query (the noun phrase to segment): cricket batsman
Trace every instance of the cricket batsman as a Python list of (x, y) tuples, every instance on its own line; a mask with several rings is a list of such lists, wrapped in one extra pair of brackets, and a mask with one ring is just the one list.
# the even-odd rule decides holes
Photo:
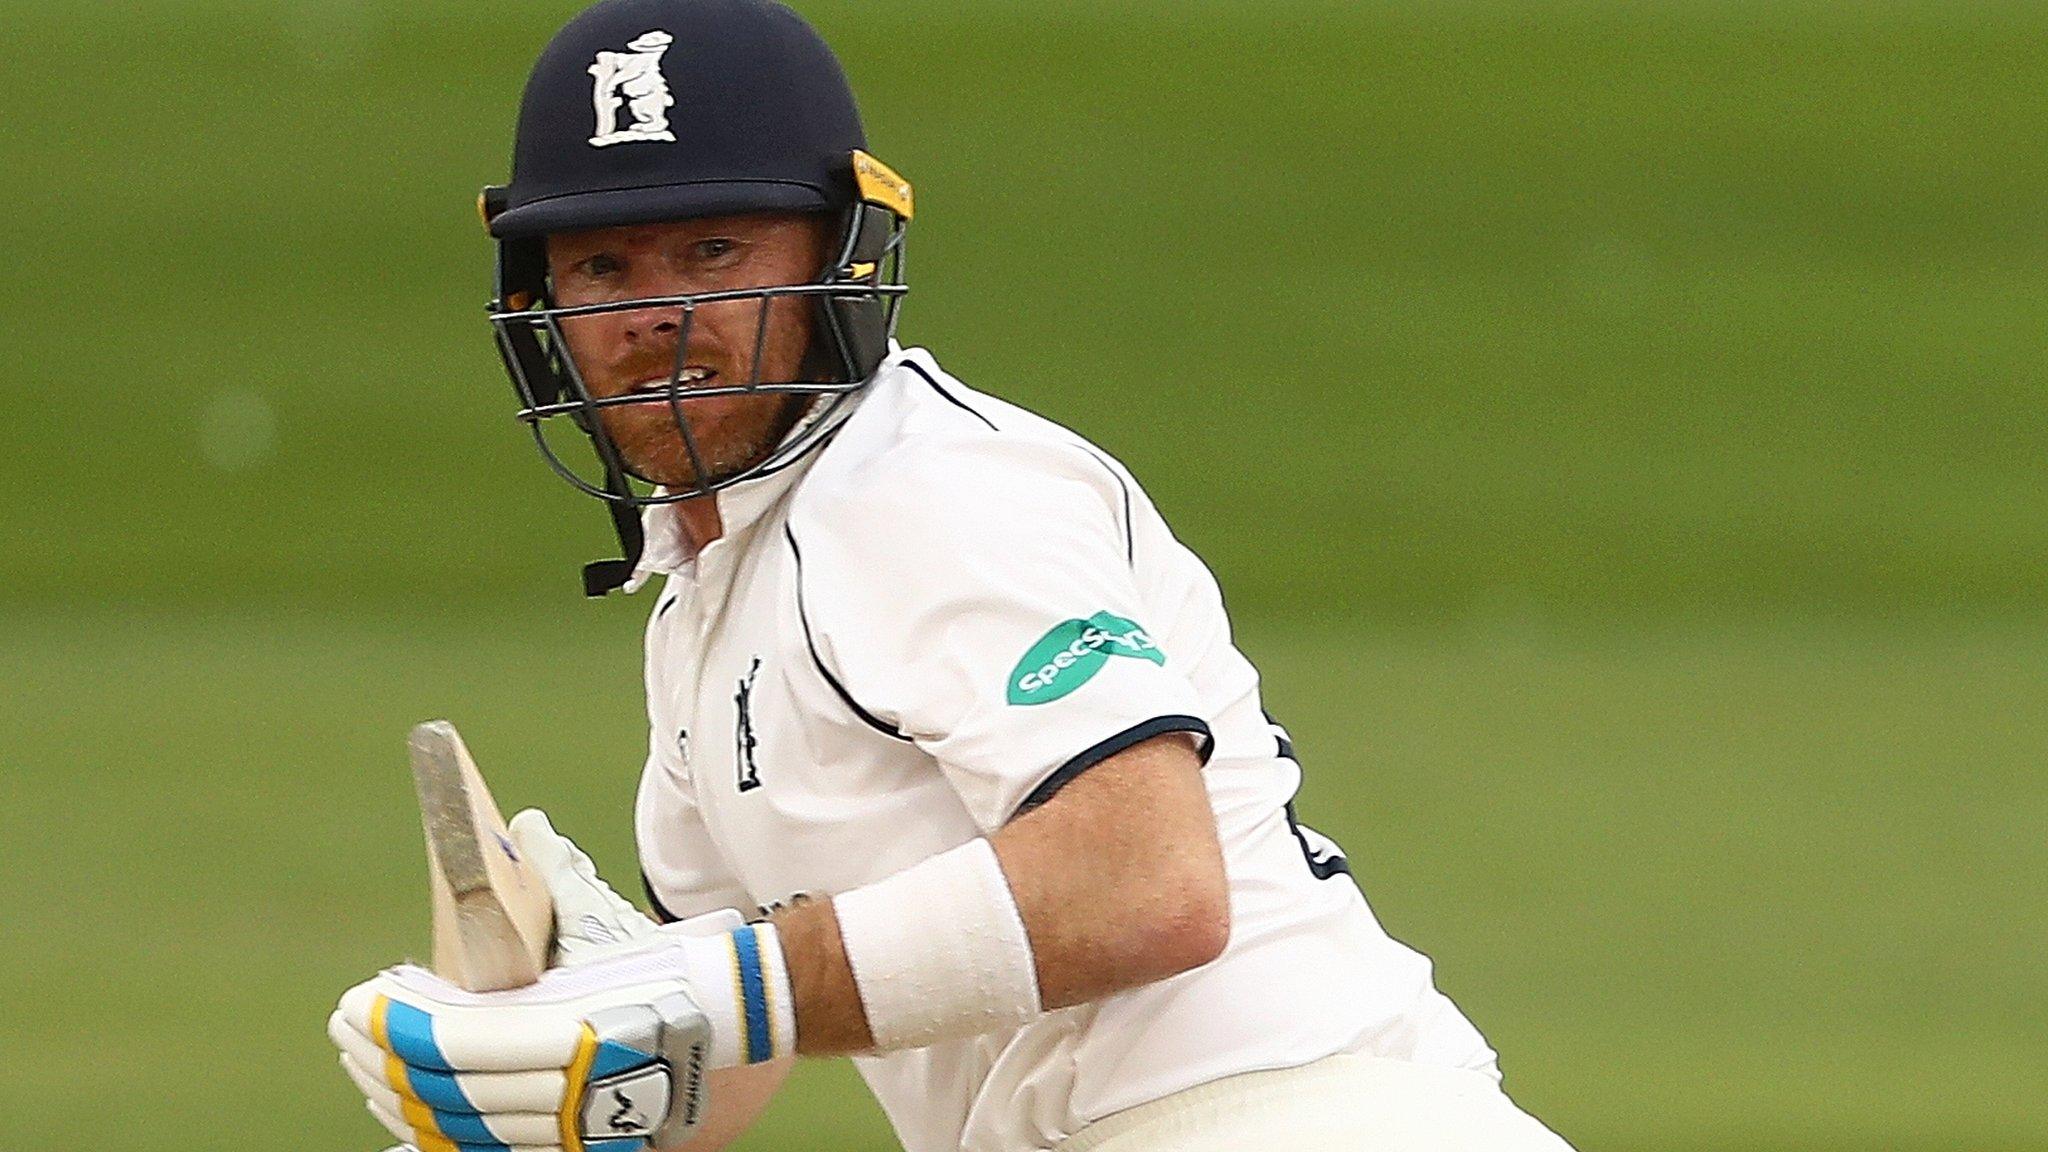
[[(530, 988), (472, 995), (413, 965), (391, 968), (345, 993), (328, 1029), (373, 1115), (418, 1149), (717, 1150), (742, 1134), (800, 1057), (852, 1056), (908, 1152), (1246, 1152), (1250, 1150), (1566, 1152), (1567, 1145), (1503, 1094), (1494, 1050), (1432, 982), (1430, 961), (1384, 933), (1335, 845), (1295, 819), (1300, 770), (1287, 732), (1262, 709), (1257, 671), (1233, 645), (1218, 585), (1119, 463), (1075, 433), (961, 383), (930, 352), (895, 341), (913, 189), (869, 149), (842, 67), (801, 18), (769, 0), (604, 0), (572, 19), (542, 52), (522, 97), (510, 183), (482, 197), (499, 258), (491, 323), (526, 421), (553, 468), (608, 506), (624, 555), (584, 569), (588, 594), (660, 583), (644, 638), (649, 750), (636, 802), (636, 836), (654, 919), (625, 902), (537, 810), (512, 820), (515, 845), (545, 875), (558, 912), (554, 966)], [(1093, 366), (1047, 355), (1044, 368), (1098, 388)]]

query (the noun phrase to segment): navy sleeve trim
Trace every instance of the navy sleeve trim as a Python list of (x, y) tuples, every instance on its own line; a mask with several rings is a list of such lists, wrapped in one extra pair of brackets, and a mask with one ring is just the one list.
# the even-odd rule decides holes
[(785, 523), (785, 536), (796, 564), (796, 598), (800, 621), (805, 636), (807, 648), (815, 667), (822, 677), (854, 715), (872, 729), (899, 741), (910, 742), (909, 738), (896, 728), (881, 720), (858, 703), (825, 664), (817, 651), (808, 619), (804, 594), (803, 569), (801, 552), (791, 527)]
[(905, 360), (901, 363), (924, 379), (926, 383), (944, 399), (974, 417), (993, 431), (1001, 431), (990, 419), (979, 411), (970, 406), (947, 390), (931, 375), (913, 361)]
[[(1311, 873), (1317, 880), (1327, 880), (1337, 876), (1350, 876), (1352, 871), (1345, 855), (1335, 843), (1318, 834), (1325, 847), (1319, 848), (1310, 842), (1297, 816), (1295, 802), (1291, 797), (1284, 806), (1284, 817), (1291, 832), (1296, 840)], [(1286, 731), (1269, 712), (1261, 710), (1272, 729), (1279, 757), (1299, 764), (1295, 749)]]
[(1072, 781), (1102, 762), (1130, 748), (1160, 735), (1172, 732), (1190, 732), (1199, 736), (1197, 752), (1204, 766), (1208, 763), (1214, 747), (1214, 739), (1208, 724), (1199, 717), (1175, 714), (1156, 717), (1129, 728), (1089, 748), (1057, 768), (1032, 791), (1018, 808), (1012, 819), (1023, 815), (1046, 803)]
[(1262, 714), (1272, 729), (1277, 747), (1277, 753), (1280, 758), (1299, 763), (1294, 747), (1286, 730), (1273, 716), (1269, 710), (1262, 709)]
[(1337, 876), (1353, 876), (1347, 857), (1334, 844), (1319, 836), (1331, 845), (1328, 851), (1321, 852), (1309, 842), (1297, 817), (1294, 800), (1290, 799), (1284, 807), (1284, 815), (1289, 828), (1297, 842), (1312, 875), (1319, 880), (1327, 880)]

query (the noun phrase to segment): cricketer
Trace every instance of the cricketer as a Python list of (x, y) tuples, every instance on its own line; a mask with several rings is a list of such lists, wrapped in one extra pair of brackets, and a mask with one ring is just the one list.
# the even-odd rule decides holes
[[(511, 838), (545, 877), (557, 911), (554, 965), (530, 988), (470, 994), (413, 965), (390, 968), (345, 993), (328, 1026), (348, 1073), (386, 1128), (417, 1149), (714, 1150), (738, 1138), (801, 1057), (852, 1056), (908, 1152), (1238, 1152), (1260, 1150), (1563, 1152), (1568, 1146), (1504, 1094), (1495, 1051), (1432, 980), (1431, 962), (1381, 929), (1336, 845), (1297, 821), (1292, 801), (1302, 775), (1286, 730), (1262, 709), (1258, 672), (1234, 646), (1218, 585), (1121, 464), (1073, 432), (962, 383), (929, 351), (896, 341), (913, 189), (872, 153), (840, 63), (797, 14), (766, 0), (604, 0), (571, 19), (539, 56), (519, 107), (511, 179), (482, 198), (498, 257), (492, 329), (534, 437), (556, 471), (607, 505), (624, 555), (584, 569), (590, 595), (659, 583), (644, 639), (649, 746), (634, 818), (651, 918), (620, 898), (537, 810), (514, 817)], [(1048, 354), (1044, 370), (1085, 378), (1093, 368)]]

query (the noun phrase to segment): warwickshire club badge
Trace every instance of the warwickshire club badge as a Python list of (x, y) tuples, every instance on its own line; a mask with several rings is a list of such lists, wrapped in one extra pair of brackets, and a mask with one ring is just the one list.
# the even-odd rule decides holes
[(761, 786), (755, 754), (758, 743), (755, 735), (751, 712), (751, 701), (756, 677), (761, 666), (761, 658), (755, 657), (745, 677), (739, 682), (736, 697), (735, 760), (737, 768), (737, 792), (748, 792)]
[[(600, 51), (588, 71), (595, 79), (593, 98), (597, 129), (588, 142), (597, 148), (627, 142), (676, 141), (668, 125), (667, 110), (676, 103), (659, 66), (674, 37), (658, 30), (645, 33), (628, 43), (626, 52)], [(631, 115), (631, 123), (621, 127), (618, 121), (621, 106)]]

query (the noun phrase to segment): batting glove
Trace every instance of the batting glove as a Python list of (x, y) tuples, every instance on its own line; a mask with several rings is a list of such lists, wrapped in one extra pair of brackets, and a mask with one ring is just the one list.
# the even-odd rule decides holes
[(366, 1097), (369, 1111), (394, 1135), (426, 1152), (506, 1148), (636, 1152), (650, 1141), (665, 1147), (681, 1141), (697, 1123), (704, 1103), (702, 1076), (711, 1042), (711, 1025), (681, 980), (656, 952), (550, 972), (530, 988), (491, 994), (470, 994), (415, 966), (395, 967), (346, 992), (328, 1025), (345, 1070)]
[[(554, 966), (572, 967), (629, 950), (657, 933), (657, 923), (624, 899), (599, 876), (591, 858), (565, 836), (556, 831), (544, 811), (529, 808), (512, 817), (507, 829), (520, 855), (534, 866), (548, 888), (556, 916)], [(711, 935), (728, 931), (744, 923), (740, 913), (728, 910), (687, 921), (687, 935)]]
[(369, 1110), (392, 1134), (424, 1151), (624, 1152), (679, 1143), (695, 1127), (705, 1105), (704, 1069), (762, 1062), (793, 1053), (795, 1046), (794, 1012), (778, 940), (772, 925), (748, 925), (731, 909), (659, 928), (600, 880), (589, 858), (536, 811), (519, 814), (510, 828), (522, 853), (535, 862), (550, 888), (558, 918), (557, 964), (530, 987), (497, 993), (470, 993), (414, 965), (392, 968), (346, 992), (327, 1026), (346, 1072), (365, 1096)]

